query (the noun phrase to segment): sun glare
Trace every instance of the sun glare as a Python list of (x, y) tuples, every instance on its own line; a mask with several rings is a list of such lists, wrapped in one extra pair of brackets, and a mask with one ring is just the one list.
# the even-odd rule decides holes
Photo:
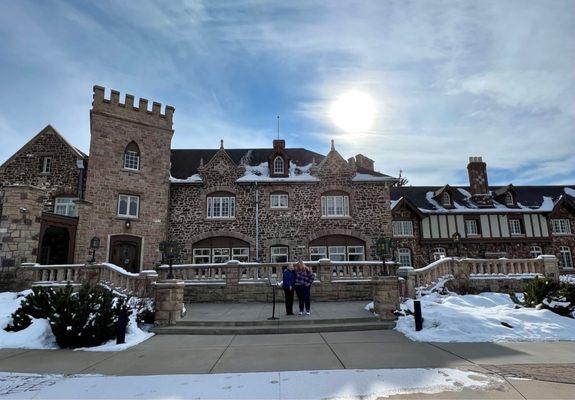
[(370, 129), (374, 121), (376, 111), (374, 101), (368, 94), (357, 90), (353, 90), (344, 93), (332, 103), (329, 112), (330, 116), (334, 124), (341, 129), (347, 132), (360, 132)]

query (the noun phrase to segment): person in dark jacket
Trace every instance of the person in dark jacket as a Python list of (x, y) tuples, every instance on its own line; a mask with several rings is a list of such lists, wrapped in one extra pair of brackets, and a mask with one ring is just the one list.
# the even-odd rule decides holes
[(294, 315), (293, 310), (294, 295), (295, 285), (295, 270), (293, 265), (289, 265), (284, 269), (283, 274), (282, 285), (284, 293), (286, 312), (287, 315)]
[(304, 311), (304, 305), (305, 307), (306, 315), (310, 315), (310, 296), (311, 286), (315, 278), (315, 274), (311, 270), (311, 269), (304, 264), (303, 261), (299, 261), (296, 265), (295, 278), (295, 289), (299, 302), (299, 315), (302, 315)]

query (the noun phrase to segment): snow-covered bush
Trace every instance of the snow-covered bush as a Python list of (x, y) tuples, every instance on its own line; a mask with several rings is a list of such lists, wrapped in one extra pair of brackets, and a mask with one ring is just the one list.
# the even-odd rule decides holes
[(32, 319), (47, 319), (58, 344), (59, 348), (72, 348), (98, 346), (116, 337), (116, 324), (120, 310), (127, 305), (127, 298), (117, 295), (105, 288), (84, 286), (76, 293), (70, 285), (58, 290), (47, 288), (36, 288), (23, 301), (20, 308), (12, 315), (13, 321), (8, 328), (13, 331), (18, 331), (29, 326)]
[(155, 321), (154, 300), (150, 298), (140, 298), (132, 297), (129, 302), (129, 306), (135, 311), (136, 315), (136, 321), (140, 324), (153, 324)]
[(567, 316), (573, 316), (575, 309), (575, 285), (562, 282), (556, 282), (550, 279), (542, 279), (536, 278), (525, 287), (524, 292), (524, 301), (519, 303), (527, 307), (541, 307), (546, 308), (560, 315)]

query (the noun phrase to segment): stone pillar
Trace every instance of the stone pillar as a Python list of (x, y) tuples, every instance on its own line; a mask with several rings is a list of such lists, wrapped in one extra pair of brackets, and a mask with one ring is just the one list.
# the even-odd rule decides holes
[(225, 280), (226, 284), (225, 291), (225, 301), (235, 302), (239, 300), (239, 293), (240, 267), (240, 262), (236, 260), (229, 260), (224, 268), (225, 272)]
[(414, 267), (402, 266), (397, 269), (397, 276), (403, 278), (405, 283), (405, 292), (401, 295), (407, 298), (412, 298), (414, 299), (416, 295), (415, 290), (415, 278)]
[(152, 270), (144, 270), (141, 271), (137, 280), (135, 291), (137, 292), (139, 297), (150, 297), (153, 289), (153, 285), (155, 284), (158, 279), (158, 275), (156, 271)]
[(545, 277), (550, 278), (559, 283), (559, 278), (560, 272), (559, 274), (558, 260), (556, 256), (552, 255), (542, 255), (538, 257), (543, 260), (544, 273)]
[(391, 321), (395, 320), (394, 310), (399, 309), (399, 289), (398, 278), (396, 277), (377, 276), (372, 278), (373, 292), (374, 310), (379, 316), (380, 320), (385, 321)]
[(318, 270), (319, 275), (319, 279), (324, 284), (331, 281), (332, 275), (331, 260), (329, 259), (320, 259), (319, 262), (319, 272)]
[(178, 320), (182, 317), (184, 302), (183, 304), (184, 294), (184, 282), (177, 280), (163, 280), (155, 283), (155, 324), (160, 326), (167, 325), (175, 325)]

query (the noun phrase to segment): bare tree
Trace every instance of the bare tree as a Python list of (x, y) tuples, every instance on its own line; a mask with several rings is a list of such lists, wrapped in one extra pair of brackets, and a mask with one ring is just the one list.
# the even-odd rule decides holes
[(409, 182), (407, 178), (403, 176), (402, 175), (403, 171), (401, 170), (400, 169), (399, 173), (397, 186), (406, 186), (408, 183)]

